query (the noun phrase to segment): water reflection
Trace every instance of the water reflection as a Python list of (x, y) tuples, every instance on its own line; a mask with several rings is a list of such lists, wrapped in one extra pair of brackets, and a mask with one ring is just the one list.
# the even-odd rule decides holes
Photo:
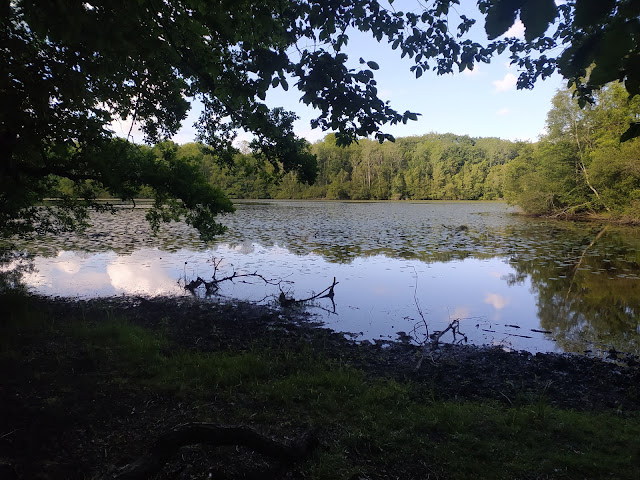
[[(288, 294), (297, 298), (307, 297), (329, 286), (334, 276), (339, 280), (335, 298), (336, 314), (331, 313), (331, 304), (318, 300), (314, 311), (332, 328), (355, 333), (362, 339), (395, 338), (397, 332), (404, 331), (418, 340), (425, 338), (426, 331), (417, 310), (416, 299), (421, 306), (431, 332), (444, 329), (452, 319), (461, 319), (461, 329), (472, 342), (480, 344), (491, 343), (506, 345), (513, 348), (550, 351), (556, 349), (555, 344), (543, 335), (538, 334), (534, 341), (523, 342), (513, 329), (505, 327), (506, 319), (513, 319), (522, 330), (538, 327), (534, 299), (527, 293), (530, 286), (525, 283), (510, 287), (503, 279), (513, 271), (504, 260), (496, 258), (488, 260), (471, 259), (428, 264), (414, 260), (394, 259), (382, 255), (358, 258), (349, 263), (334, 264), (313, 253), (300, 257), (284, 248), (242, 244), (237, 246), (221, 245), (203, 252), (183, 249), (173, 252), (164, 252), (154, 248), (140, 249), (127, 256), (120, 256), (113, 252), (81, 253), (64, 251), (53, 257), (36, 257), (34, 272), (25, 276), (25, 281), (38, 292), (50, 295), (89, 297), (126, 294), (147, 295), (186, 295), (178, 279), (210, 278), (212, 273), (211, 258), (224, 259), (219, 268), (218, 277), (236, 272), (247, 273), (258, 271), (267, 278), (286, 280), (281, 286)], [(275, 300), (280, 290), (276, 285), (267, 285), (258, 278), (242, 282), (222, 284), (220, 293), (224, 296), (267, 303)]]
[(158, 249), (141, 249), (126, 257), (120, 256), (113, 252), (90, 253), (62, 251), (54, 257), (36, 257), (34, 261), (34, 271), (24, 276), (24, 282), (42, 294), (72, 297), (87, 297), (108, 296), (124, 294), (133, 295), (149, 295), (182, 294), (182, 290), (177, 284), (176, 280), (161, 262), (154, 261), (159, 257)]
[(500, 310), (507, 306), (510, 302), (510, 298), (504, 296), (497, 293), (488, 293), (484, 301), (484, 302), (493, 306), (496, 310)]
[(636, 237), (624, 235), (624, 232), (607, 229), (599, 232), (592, 237), (584, 237), (580, 246), (566, 242), (561, 243), (552, 257), (548, 252), (539, 251), (538, 261), (513, 257), (510, 263), (518, 273), (510, 279), (510, 284), (518, 284), (529, 278), (538, 302), (538, 314), (542, 328), (552, 331), (555, 339), (564, 351), (581, 352), (588, 348), (598, 348), (604, 345), (610, 345), (621, 351), (638, 353), (638, 320), (640, 312), (640, 281), (638, 277), (640, 254), (640, 243)]
[[(640, 239), (635, 230), (525, 219), (513, 216), (511, 210), (500, 203), (387, 203), (267, 202), (239, 204), (237, 214), (223, 218), (230, 230), (215, 243), (203, 244), (194, 231), (184, 224), (169, 224), (153, 238), (140, 209), (126, 209), (119, 216), (103, 215), (94, 218), (95, 227), (81, 235), (58, 236), (20, 245), (35, 254), (35, 270), (25, 277), (30, 286), (43, 294), (72, 296), (185, 294), (177, 280), (211, 276), (211, 257), (224, 258), (220, 267), (230, 272), (258, 272), (267, 277), (285, 279), (297, 299), (329, 287), (334, 276), (341, 282), (336, 291), (337, 316), (317, 309), (325, 322), (336, 330), (361, 333), (361, 338), (393, 338), (401, 330), (418, 339), (426, 333), (416, 307), (416, 298), (424, 310), (431, 331), (445, 328), (450, 320), (461, 318), (461, 329), (473, 343), (494, 343), (534, 351), (581, 351), (611, 348), (638, 353), (638, 316), (640, 305)], [(280, 291), (259, 281), (222, 286), (222, 296), (270, 302)]]

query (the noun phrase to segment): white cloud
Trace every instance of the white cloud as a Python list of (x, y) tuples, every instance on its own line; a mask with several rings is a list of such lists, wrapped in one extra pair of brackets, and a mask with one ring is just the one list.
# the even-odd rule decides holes
[(460, 320), (470, 317), (470, 311), (468, 307), (463, 306), (459, 306), (452, 310), (454, 311), (449, 313), (449, 320), (452, 321), (457, 319)]
[(510, 109), (506, 107), (499, 109), (496, 113), (497, 115), (502, 116), (508, 115), (510, 113)]
[(246, 145), (256, 138), (253, 135), (243, 130), (237, 131), (237, 136), (233, 142), (233, 146), (242, 150), (246, 148)]
[(516, 87), (517, 80), (516, 76), (511, 73), (507, 73), (503, 79), (492, 82), (495, 88), (495, 92), (500, 92), (507, 91), (512, 89)]
[(129, 294), (146, 294), (153, 295), (174, 293), (176, 290), (176, 282), (174, 278), (169, 277), (168, 273), (160, 266), (156, 264), (152, 265), (136, 264), (129, 265), (119, 260), (117, 260), (106, 266), (106, 272), (111, 283), (116, 290)]
[(495, 309), (500, 310), (510, 303), (509, 298), (501, 296), (502, 295), (490, 293), (484, 298), (484, 303), (492, 305)]
[(505, 32), (504, 37), (511, 37), (524, 38), (525, 28), (524, 24), (522, 23), (520, 19), (519, 19)]
[(480, 66), (479, 64), (475, 64), (473, 70), (471, 70), (467, 68), (464, 70), (463, 70), (462, 74), (466, 76), (477, 76), (480, 72)]
[(113, 121), (111, 122), (110, 127), (114, 133), (118, 136), (123, 138), (127, 138), (134, 142), (139, 142), (143, 140), (143, 134), (139, 127), (139, 124), (133, 124), (132, 116), (125, 119), (119, 117), (115, 117)]
[(79, 271), (82, 266), (84, 262), (73, 252), (69, 252), (63, 251), (58, 253), (57, 260), (53, 267), (59, 270), (68, 274), (75, 274)]

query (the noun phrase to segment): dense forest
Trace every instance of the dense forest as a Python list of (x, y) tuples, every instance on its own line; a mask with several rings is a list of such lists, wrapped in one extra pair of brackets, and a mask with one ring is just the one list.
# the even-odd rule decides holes
[[(331, 134), (309, 148), (317, 157), (318, 173), (316, 181), (310, 185), (299, 181), (294, 172), (276, 179), (272, 171), (260, 168), (259, 162), (249, 155), (239, 154), (232, 168), (218, 166), (212, 158), (205, 155), (199, 158), (208, 180), (234, 198), (314, 198), (368, 200), (413, 199), (501, 199), (505, 163), (517, 157), (526, 144), (509, 142), (495, 138), (482, 138), (478, 139), (450, 134), (430, 134), (419, 137), (400, 138), (395, 142), (380, 143), (366, 139), (346, 147), (336, 146), (335, 136)], [(198, 155), (198, 145), (190, 144), (179, 147), (179, 155)]]
[[(613, 83), (598, 92), (595, 104), (580, 108), (569, 90), (561, 90), (554, 96), (546, 124), (546, 133), (536, 142), (515, 142), (494, 138), (476, 138), (451, 134), (430, 133), (422, 136), (398, 138), (395, 142), (380, 142), (364, 139), (345, 147), (338, 146), (333, 133), (308, 148), (317, 160), (317, 179), (311, 184), (300, 181), (296, 172), (284, 173), (246, 149), (236, 154), (231, 163), (219, 162), (212, 151), (196, 143), (177, 145), (167, 142), (154, 146), (154, 150), (171, 151), (182, 161), (200, 169), (209, 183), (232, 198), (326, 199), (359, 200), (489, 200), (504, 199), (521, 207), (525, 214), (567, 216), (584, 213), (600, 213), (640, 219), (640, 138), (621, 142), (621, 136), (640, 113), (640, 101), (628, 101), (628, 94), (621, 84)], [(71, 192), (71, 184), (67, 179), (62, 191)]]
[(624, 87), (618, 83), (611, 83), (597, 93), (594, 104), (581, 109), (573, 98), (571, 92), (566, 90), (559, 91), (552, 100), (552, 107), (547, 116), (546, 133), (538, 142), (520, 151), (519, 155), (505, 167), (504, 194), (507, 200), (518, 205), (526, 212), (534, 214), (569, 215), (580, 213), (608, 213), (640, 219), (640, 139), (624, 140), (624, 134), (633, 120), (637, 121), (640, 115), (640, 103), (637, 98), (630, 101)]

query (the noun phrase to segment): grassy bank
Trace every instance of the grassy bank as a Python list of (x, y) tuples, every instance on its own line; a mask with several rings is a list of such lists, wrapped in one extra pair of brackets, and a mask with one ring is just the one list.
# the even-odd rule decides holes
[[(293, 466), (283, 476), (289, 478), (637, 478), (636, 465), (640, 464), (640, 419), (637, 413), (581, 412), (550, 407), (543, 392), (534, 401), (513, 399), (507, 405), (495, 401), (439, 400), (435, 392), (439, 386), (403, 382), (364, 373), (337, 358), (328, 356), (305, 341), (285, 345), (271, 339), (254, 340), (248, 348), (208, 351), (176, 345), (162, 326), (151, 329), (132, 324), (119, 312), (109, 308), (65, 318), (20, 296), (3, 296), (1, 329), (2, 395), (8, 415), (1, 423), (0, 456), (5, 468), (27, 479), (33, 468), (48, 469), (52, 464), (65, 465), (48, 473), (59, 477), (95, 473), (136, 459), (159, 433), (180, 421), (201, 421), (248, 425), (275, 438), (287, 438), (318, 427), (320, 444), (308, 459)], [(205, 476), (213, 461), (221, 478), (238, 478), (247, 473), (234, 470), (234, 456), (246, 454), (224, 449), (213, 453), (194, 449), (173, 460), (160, 478), (176, 478), (177, 465), (187, 462), (179, 475), (198, 474)], [(249, 456), (242, 460), (243, 468), (264, 471), (264, 460)], [(25, 450), (22, 442), (43, 443)]]

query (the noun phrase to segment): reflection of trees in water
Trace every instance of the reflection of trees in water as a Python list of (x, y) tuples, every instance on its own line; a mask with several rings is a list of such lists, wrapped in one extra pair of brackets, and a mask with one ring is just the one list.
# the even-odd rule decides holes
[(0, 249), (0, 292), (10, 289), (25, 289), (23, 282), (23, 276), (27, 273), (31, 273), (35, 271), (33, 256), (25, 252), (16, 250), (9, 248), (4, 249)]
[[(61, 250), (69, 250), (98, 252), (112, 250), (120, 254), (129, 254), (142, 247), (153, 247), (169, 251), (184, 249), (202, 251), (221, 243), (239, 247), (243, 253), (251, 253), (254, 242), (267, 249), (276, 245), (301, 256), (314, 253), (333, 263), (349, 263), (357, 258), (379, 255), (431, 263), (478, 258), (505, 257), (516, 271), (506, 279), (509, 284), (523, 283), (529, 276), (538, 299), (539, 315), (543, 329), (552, 331), (560, 347), (567, 351), (583, 351), (591, 343), (611, 345), (620, 350), (637, 351), (640, 343), (638, 324), (640, 309), (640, 242), (635, 230), (609, 228), (605, 233), (595, 225), (532, 220), (505, 216), (504, 207), (467, 204), (444, 206), (401, 204), (347, 204), (312, 202), (300, 202), (293, 204), (280, 203), (240, 206), (236, 214), (224, 218), (230, 230), (213, 243), (201, 242), (196, 231), (181, 223), (163, 225), (157, 237), (153, 237), (144, 218), (145, 209), (126, 209), (117, 216), (103, 214), (91, 219), (95, 226), (81, 234), (70, 234), (17, 245), (39, 255), (54, 255)], [(474, 214), (472, 209), (487, 209), (486, 215)]]
[[(554, 259), (545, 259), (547, 252), (540, 250), (541, 261), (515, 256), (510, 259), (510, 264), (518, 272), (507, 279), (510, 284), (522, 281), (528, 276), (537, 295), (538, 313), (542, 327), (553, 332), (554, 337), (564, 351), (582, 352), (593, 344), (597, 348), (613, 347), (618, 350), (636, 353), (640, 350), (639, 320), (640, 316), (640, 243), (615, 231), (596, 235), (589, 240), (584, 238), (582, 250), (568, 242), (558, 244), (566, 246), (553, 254)], [(596, 242), (592, 241), (599, 235)]]
[(276, 203), (240, 205), (236, 213), (221, 219), (229, 228), (228, 232), (209, 243), (202, 242), (195, 230), (182, 223), (163, 224), (157, 236), (153, 236), (146, 222), (144, 208), (123, 208), (117, 216), (106, 214), (94, 214), (90, 220), (93, 226), (82, 233), (70, 233), (22, 242), (21, 247), (40, 255), (51, 256), (62, 250), (99, 252), (111, 250), (119, 254), (129, 254), (142, 247), (155, 247), (162, 250), (175, 251), (184, 248), (201, 251), (219, 244), (244, 245), (254, 242), (268, 248), (277, 245), (299, 255), (314, 253), (321, 255), (329, 262), (348, 263), (361, 256), (385, 255), (394, 258), (414, 259), (426, 262), (444, 262), (472, 257), (481, 258), (510, 255), (515, 252), (531, 250), (532, 238), (544, 238), (548, 230), (544, 222), (530, 221), (505, 215), (506, 207), (496, 204), (482, 204), (464, 203), (451, 205), (405, 204), (340, 204), (325, 202), (301, 202), (290, 204)]

